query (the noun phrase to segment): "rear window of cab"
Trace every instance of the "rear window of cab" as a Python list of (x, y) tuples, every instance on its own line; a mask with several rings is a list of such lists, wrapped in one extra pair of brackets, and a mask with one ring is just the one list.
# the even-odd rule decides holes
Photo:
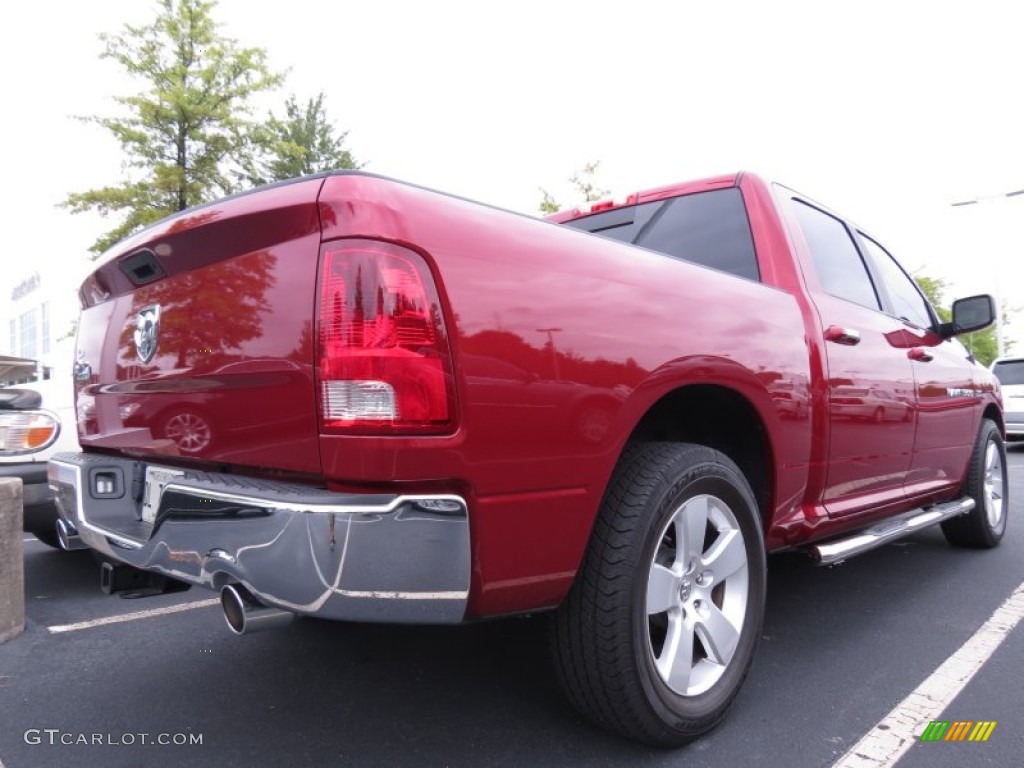
[(729, 188), (695, 193), (610, 210), (566, 221), (564, 225), (632, 244), (680, 259), (757, 281), (760, 277), (750, 226), (740, 189)]

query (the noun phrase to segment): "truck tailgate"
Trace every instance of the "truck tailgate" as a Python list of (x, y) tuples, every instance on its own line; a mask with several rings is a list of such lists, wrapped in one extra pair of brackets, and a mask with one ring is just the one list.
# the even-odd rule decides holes
[(117, 246), (83, 285), (75, 376), (80, 440), (83, 447), (108, 449), (136, 456), (179, 456), (209, 462), (320, 474), (314, 380), (313, 322), (320, 228), (316, 201), (323, 179), (313, 178), (257, 191), (186, 212), (154, 225)]

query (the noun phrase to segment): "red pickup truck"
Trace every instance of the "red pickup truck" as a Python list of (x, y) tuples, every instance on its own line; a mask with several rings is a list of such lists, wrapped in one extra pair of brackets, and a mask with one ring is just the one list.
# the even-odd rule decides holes
[(338, 172), (279, 184), (186, 211), (140, 232), (107, 254), (82, 286), (75, 375), (81, 452), (56, 456), (49, 475), (63, 513), (57, 531), (67, 547), (87, 545), (105, 557), (104, 588), (180, 582), (219, 590), (228, 624), (238, 634), (300, 615), (359, 621), (450, 623), (552, 609), (552, 645), (563, 688), (584, 714), (629, 737), (657, 744), (681, 744), (720, 722), (746, 675), (763, 621), (767, 553), (796, 549), (831, 564), (936, 522), (955, 546), (993, 547), (1004, 534), (1008, 504), (999, 383), (953, 337), (991, 323), (995, 309), (988, 295), (959, 300), (945, 324), (885, 248), (866, 231), (796, 192), (745, 173), (679, 184), (539, 220), (361, 172)]

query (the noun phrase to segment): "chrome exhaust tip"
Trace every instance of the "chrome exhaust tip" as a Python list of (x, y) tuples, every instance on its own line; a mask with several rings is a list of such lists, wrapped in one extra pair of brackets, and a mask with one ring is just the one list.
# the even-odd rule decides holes
[(239, 635), (286, 626), (295, 617), (293, 613), (264, 605), (254, 598), (246, 588), (236, 584), (227, 584), (221, 590), (221, 604), (227, 624), (232, 633)]
[(81, 540), (75, 527), (72, 523), (63, 518), (58, 518), (56, 525), (56, 530), (58, 541), (62, 550), (68, 551), (79, 550), (87, 548), (87, 545)]

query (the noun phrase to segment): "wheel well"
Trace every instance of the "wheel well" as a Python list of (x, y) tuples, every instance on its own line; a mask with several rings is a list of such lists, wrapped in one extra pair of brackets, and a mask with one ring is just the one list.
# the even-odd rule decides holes
[(653, 405), (636, 427), (630, 437), (629, 443), (660, 441), (688, 442), (708, 446), (726, 455), (736, 463), (750, 484), (761, 512), (762, 519), (766, 519), (772, 493), (773, 462), (764, 424), (754, 407), (741, 395), (730, 389), (713, 385), (692, 385), (671, 392)]
[(982, 416), (983, 419), (989, 419), (996, 423), (1001, 433), (1005, 436), (1005, 427), (1002, 416), (999, 410), (995, 405), (989, 404), (985, 409)]

